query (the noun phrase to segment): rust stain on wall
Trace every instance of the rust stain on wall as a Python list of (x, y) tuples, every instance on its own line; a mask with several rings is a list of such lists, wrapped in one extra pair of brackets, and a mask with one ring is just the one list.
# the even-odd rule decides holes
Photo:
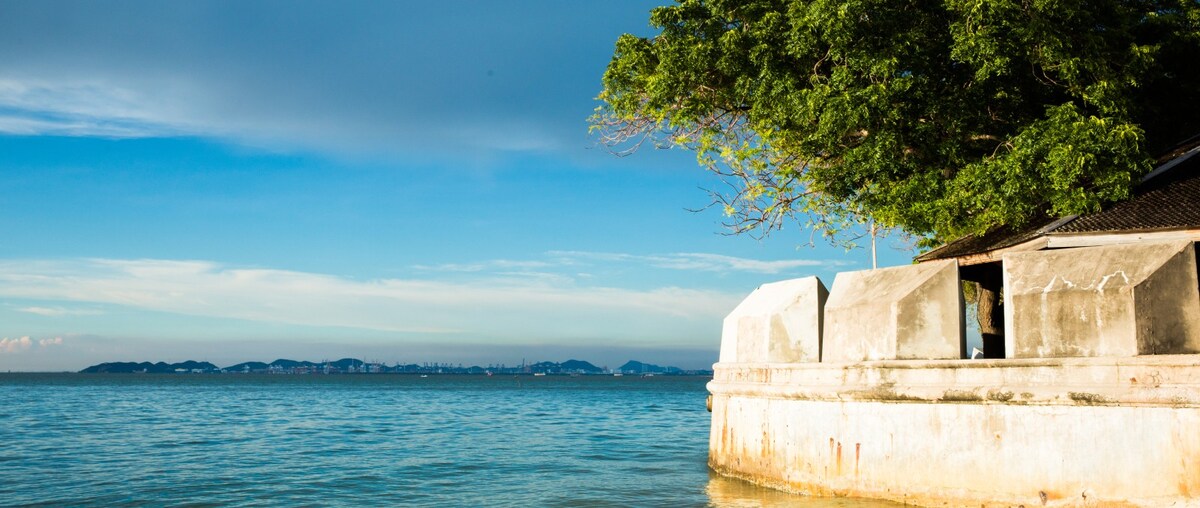
[(837, 443), (837, 448), (836, 471), (838, 476), (842, 475), (843, 470), (842, 463), (843, 465), (842, 452), (842, 446), (840, 442)]
[(855, 479), (858, 480), (859, 476), (859, 468), (861, 449), (861, 443), (856, 443), (855, 448)]

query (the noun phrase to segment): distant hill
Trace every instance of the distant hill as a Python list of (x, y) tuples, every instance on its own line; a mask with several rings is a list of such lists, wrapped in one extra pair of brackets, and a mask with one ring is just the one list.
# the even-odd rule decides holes
[(673, 374), (682, 372), (680, 368), (669, 366), (665, 367), (653, 364), (642, 363), (638, 361), (630, 360), (618, 368), (617, 371), (623, 373), (642, 374), (646, 373), (661, 374)]
[(528, 366), (529, 371), (533, 373), (560, 374), (594, 374), (603, 373), (602, 369), (589, 362), (572, 359), (562, 363), (546, 361), (536, 363)]
[(328, 362), (328, 365), (342, 369), (356, 368), (361, 368), (364, 364), (363, 360), (348, 358), (344, 358), (339, 360), (331, 362)]
[(224, 370), (231, 372), (249, 372), (266, 371), (268, 367), (268, 364), (261, 362), (252, 361), (250, 362), (245, 362), (227, 367)]
[(334, 361), (311, 362), (280, 358), (269, 363), (254, 361), (239, 363), (222, 369), (208, 362), (188, 361), (170, 364), (162, 362), (116, 362), (104, 363), (84, 368), (81, 373), (212, 373), (217, 372), (240, 373), (293, 374), (371, 374), (382, 373), (405, 374), (520, 374), (599, 375), (614, 372), (629, 374), (688, 374), (711, 375), (711, 371), (684, 371), (675, 367), (665, 367), (631, 360), (613, 372), (582, 360), (572, 359), (562, 362), (544, 361), (527, 365), (523, 364), (518, 366), (491, 365), (487, 367), (432, 363), (399, 365), (388, 365), (381, 363), (367, 363), (360, 359), (346, 358)]
[(313, 367), (319, 365), (312, 362), (304, 361), (298, 361), (286, 359), (278, 359), (269, 363), (269, 366), (274, 366), (278, 368), (289, 369), (300, 367)]
[(80, 372), (86, 373), (165, 373), (188, 372), (214, 372), (219, 370), (216, 366), (208, 362), (198, 362), (189, 360), (184, 362), (169, 364), (162, 362), (153, 363), (147, 362), (117, 362), (103, 363), (89, 367)]
[(571, 359), (560, 364), (561, 367), (564, 372), (575, 373), (600, 373), (604, 370), (589, 362), (585, 361)]
[(223, 370), (230, 372), (260, 372), (283, 371), (294, 371), (302, 369), (335, 369), (339, 371), (348, 371), (352, 368), (356, 370), (361, 368), (364, 364), (363, 360), (347, 358), (329, 362), (299, 361), (281, 358), (268, 363), (254, 361), (241, 363), (227, 367)]

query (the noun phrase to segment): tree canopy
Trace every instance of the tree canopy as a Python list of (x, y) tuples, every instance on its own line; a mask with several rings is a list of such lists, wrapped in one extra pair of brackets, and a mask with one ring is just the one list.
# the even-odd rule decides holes
[(1138, 177), (1151, 169), (1151, 155), (1200, 132), (1200, 0), (681, 0), (650, 12), (650, 23), (661, 31), (654, 37), (621, 36), (603, 79), (602, 104), (590, 121), (604, 143), (623, 153), (647, 143), (695, 150), (700, 163), (731, 184), (730, 191), (713, 193), (734, 231), (764, 233), (794, 220), (832, 237), (851, 224), (871, 222), (935, 241), (982, 233), (1001, 225), (1018, 227), (1037, 217), (1054, 217), (1093, 211), (1103, 203), (1126, 198)]

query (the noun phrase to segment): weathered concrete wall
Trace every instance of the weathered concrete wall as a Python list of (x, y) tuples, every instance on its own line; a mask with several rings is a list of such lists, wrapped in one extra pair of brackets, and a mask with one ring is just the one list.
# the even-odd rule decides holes
[(964, 357), (965, 335), (962, 297), (956, 261), (950, 260), (881, 269), (838, 273), (825, 308), (822, 362), (852, 362), (868, 360), (908, 359), (947, 359)]
[(714, 394), (709, 464), (719, 472), (766, 485), (809, 494), (882, 498), (926, 506), (1191, 506), (1200, 502), (1200, 369), (1199, 357), (1162, 355), (1130, 358), (1087, 358), (1004, 360), (898, 361), (852, 364), (756, 365), (719, 363), (709, 389)]
[(1134, 244), (1009, 254), (1004, 257), (1006, 356), (1012, 358), (1081, 357), (1200, 353), (1200, 292), (1197, 288), (1196, 254), (1191, 241), (1180, 242)]
[(763, 284), (739, 304), (723, 321), (720, 362), (820, 362), (823, 310), (829, 292), (817, 276)]

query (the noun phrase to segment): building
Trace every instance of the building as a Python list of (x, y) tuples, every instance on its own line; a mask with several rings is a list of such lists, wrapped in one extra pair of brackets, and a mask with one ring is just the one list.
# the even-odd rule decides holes
[[(983, 236), (958, 240), (918, 257), (919, 264), (839, 274), (829, 290), (816, 276), (762, 285), (725, 318), (719, 363), (714, 366), (709, 464), (720, 473), (806, 494), (884, 498), (922, 506), (1200, 506), (1200, 359), (1200, 286), (1196, 245), (1200, 233), (1200, 138), (1165, 156), (1138, 186), (1132, 198), (1087, 215), (1041, 220), (1022, 230), (997, 230)], [(983, 337), (987, 359), (967, 359), (962, 281), (973, 281), (993, 297), (990, 336)]]

